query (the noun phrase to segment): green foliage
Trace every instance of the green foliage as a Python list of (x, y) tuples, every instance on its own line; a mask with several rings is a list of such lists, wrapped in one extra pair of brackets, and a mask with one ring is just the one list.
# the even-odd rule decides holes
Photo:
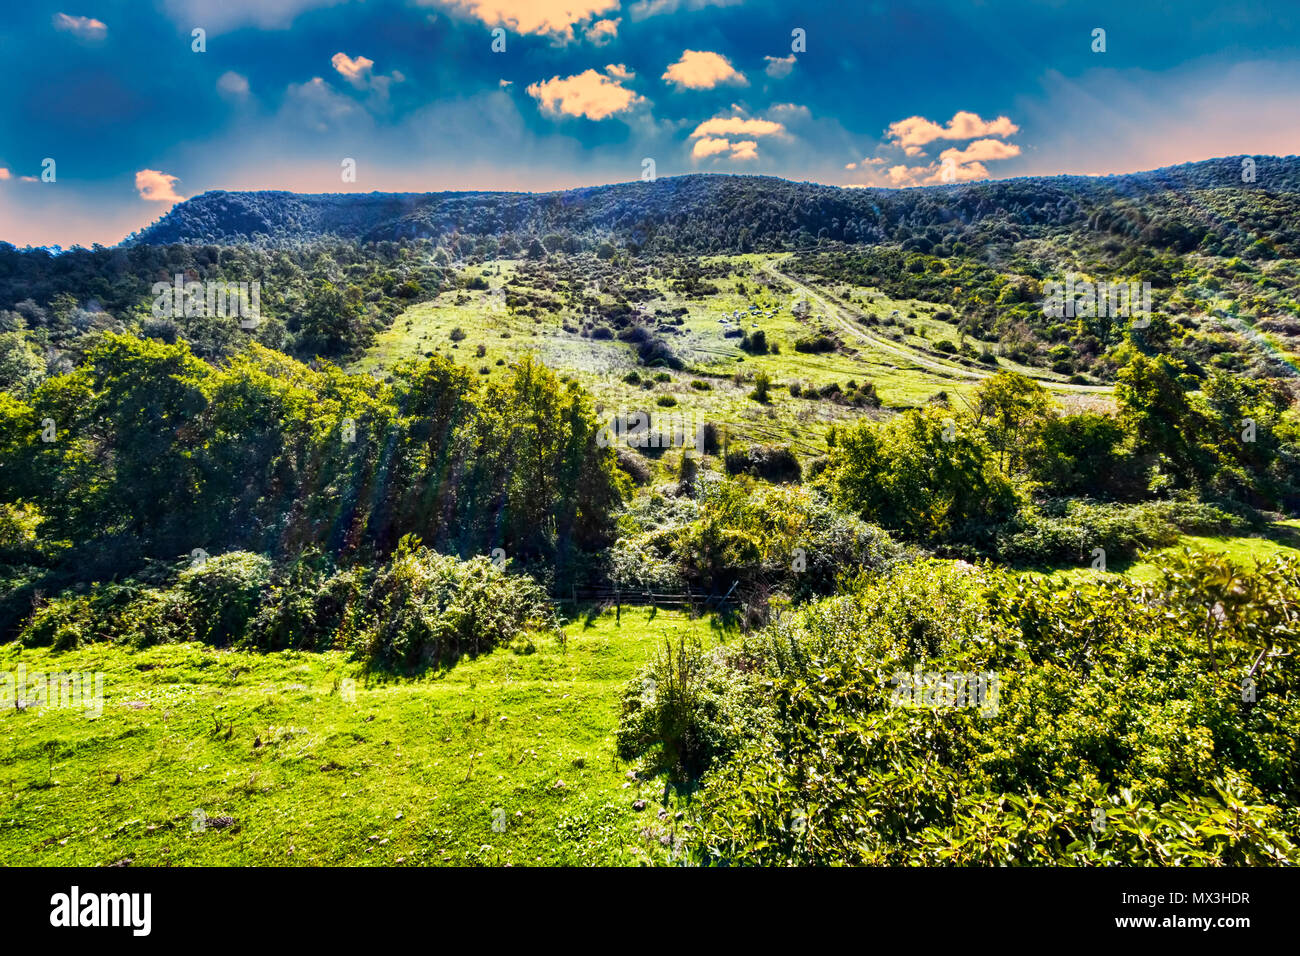
[(1146, 491), (1138, 463), (1123, 447), (1125, 436), (1122, 426), (1113, 417), (1089, 412), (1050, 417), (1043, 421), (1024, 456), (1027, 472), (1049, 494), (1062, 497), (1087, 496), (1098, 498), (1127, 498), (1140, 496)]
[(743, 335), (740, 345), (741, 350), (753, 355), (764, 355), (768, 353), (769, 349), (766, 333), (761, 329), (757, 329)]
[(838, 505), (886, 528), (899, 531), (914, 540), (942, 543), (988, 541), (995, 527), (1016, 512), (1016, 496), (1010, 483), (1001, 475), (981, 438), (940, 408), (909, 411), (881, 425), (865, 420), (837, 432), (825, 478)]
[(787, 446), (767, 444), (747, 446), (743, 445), (729, 448), (724, 459), (726, 470), (729, 475), (748, 475), (774, 482), (798, 482), (802, 477), (802, 469), (794, 452)]
[(1043, 387), (1029, 377), (1013, 372), (999, 372), (980, 383), (974, 394), (972, 415), (975, 426), (985, 433), (990, 448), (997, 454), (999, 466), (1005, 475), (1020, 470), (1024, 462), (1024, 449), (1047, 420), (1052, 401)]
[(263, 599), (270, 583), (272, 564), (265, 556), (244, 552), (231, 552), (210, 558), (180, 573), (177, 588), (185, 607), (188, 628), (193, 639), (215, 646), (223, 647), (240, 641)]
[(366, 658), (381, 667), (400, 670), (419, 670), (431, 666), (448, 666), (464, 655), (476, 656), (527, 631), (553, 629), (556, 623), (545, 592), (528, 577), (507, 574), (484, 556), (462, 561), (418, 547), (400, 551), (389, 565), (377, 573), (364, 602), (366, 621), (372, 622), (359, 636)]
[(1000, 559), (1013, 565), (1042, 567), (1068, 563), (1087, 563), (1096, 547), (1104, 549), (1108, 561), (1131, 560), (1143, 549), (1173, 545), (1182, 534), (1221, 534), (1246, 530), (1245, 521), (1214, 506), (1192, 502), (1158, 501), (1129, 505), (1117, 505), (1078, 500), (1057, 500), (1038, 507), (1026, 507), (998, 531), (996, 553)]
[[(749, 642), (748, 667), (757, 659), (768, 680), (757, 684), (776, 719), (771, 742), (747, 747), (707, 777), (694, 851), (700, 861), (757, 864), (945, 864), (1044, 865), (1296, 863), (1300, 833), (1300, 741), (1288, 730), (1300, 714), (1300, 669), (1285, 652), (1295, 646), (1299, 563), (1294, 558), (1250, 571), (1219, 566), (1218, 559), (1187, 555), (1151, 588), (1108, 580), (1061, 589), (1046, 581), (967, 566), (928, 564), (901, 565), (851, 594), (811, 605)], [(917, 666), (923, 671), (992, 673), (1000, 680), (996, 711), (898, 706), (890, 683)], [(1258, 699), (1243, 701), (1242, 675), (1257, 662)]]
[(734, 661), (727, 662), (725, 648), (706, 652), (698, 641), (681, 637), (676, 644), (668, 637), (658, 655), (624, 689), (615, 751), (622, 760), (645, 758), (653, 772), (665, 771), (678, 784), (697, 779), (717, 760), (726, 759), (746, 743), (762, 738), (770, 719), (760, 701), (752, 680)]
[(545, 591), (527, 575), (509, 574), (483, 556), (466, 561), (436, 553), (406, 540), (391, 561), (376, 568), (334, 570), (318, 555), (307, 555), (277, 566), (264, 556), (241, 551), (221, 554), (150, 583), (140, 579), (67, 591), (37, 607), (19, 635), (24, 644), (65, 650), (100, 640), (142, 647), (181, 641), (198, 641), (211, 646), (260, 649), (349, 649), (378, 669), (411, 671), (450, 665), (465, 655), (474, 656), (532, 633), (552, 630), (556, 623)]
[(628, 586), (693, 587), (722, 594), (735, 583), (746, 585), (762, 582), (796, 600), (832, 593), (840, 580), (866, 570), (883, 568), (909, 554), (879, 529), (834, 508), (822, 493), (796, 485), (772, 485), (747, 479), (721, 481), (714, 475), (701, 475), (695, 499), (650, 497), (624, 515), (624, 532), (610, 553), (615, 578)]
[[(479, 386), (466, 370), (437, 357), (399, 367), (389, 383), (345, 374), (328, 364), (316, 372), (268, 348), (252, 346), (219, 369), (194, 359), (187, 346), (109, 334), (90, 350), (80, 369), (44, 380), (27, 403), (0, 394), (0, 498), (11, 514), (26, 513), (31, 550), (75, 548), (77, 564), (86, 574), (117, 573), (148, 556), (168, 558), (200, 546), (211, 552), (240, 548), (284, 554), (314, 546), (336, 557), (391, 550), (402, 535), (415, 532), (445, 550), (483, 553), (498, 545), (520, 558), (542, 555), (561, 560), (564, 552), (605, 544), (626, 483), (616, 472), (614, 451), (597, 445), (597, 424), (585, 391), (529, 359), (519, 362), (503, 380)], [(41, 441), (43, 418), (56, 422), (56, 441)]]

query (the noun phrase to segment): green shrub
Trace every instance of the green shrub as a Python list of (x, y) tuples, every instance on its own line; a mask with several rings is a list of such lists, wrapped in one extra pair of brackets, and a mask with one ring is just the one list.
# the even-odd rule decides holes
[(268, 557), (248, 552), (236, 551), (208, 558), (199, 564), (180, 573), (176, 587), (183, 603), (183, 611), (191, 638), (214, 646), (223, 647), (240, 641), (267, 594), (271, 580), (272, 564)]
[(276, 569), (268, 596), (248, 630), (247, 643), (264, 650), (292, 649), (321, 650), (347, 645), (357, 624), (354, 612), (370, 576), (366, 571), (348, 570), (333, 572), (315, 567), (316, 561), (309, 557)]
[(725, 455), (725, 465), (728, 475), (746, 474), (775, 482), (798, 482), (803, 475), (797, 458), (789, 446), (767, 445), (734, 447)]
[[(729, 864), (948, 865), (1223, 865), (1299, 863), (1300, 741), (1292, 730), (1300, 716), (1300, 674), (1293, 621), (1300, 612), (1300, 560), (1291, 558), (1246, 571), (1217, 556), (1185, 555), (1169, 562), (1161, 581), (1148, 587), (1106, 577), (1062, 588), (1047, 579), (949, 563), (901, 564), (882, 576), (864, 579), (852, 593), (814, 603), (742, 643), (741, 666), (765, 676), (749, 684), (763, 699), (739, 704), (774, 714), (770, 739), (746, 745), (706, 776), (692, 847), (697, 861)], [(971, 708), (898, 706), (897, 680), (914, 671), (997, 675), (997, 706), (986, 713)], [(1257, 661), (1258, 695), (1243, 701), (1242, 674)], [(1092, 830), (1098, 812), (1105, 812), (1105, 829)]]
[(760, 328), (744, 335), (740, 344), (741, 350), (752, 355), (763, 355), (768, 353), (769, 347), (765, 332)]
[(368, 628), (359, 636), (359, 649), (366, 659), (377, 666), (399, 670), (415, 670), (430, 666), (449, 666), (463, 655), (476, 655), (512, 641), (525, 631), (554, 629), (556, 622), (545, 592), (530, 577), (508, 574), (484, 556), (463, 560), (410, 546), (400, 549), (391, 562), (378, 572), (363, 602)]
[(616, 740), (617, 755), (625, 761), (646, 757), (652, 771), (666, 771), (676, 783), (697, 779), (718, 759), (725, 759), (747, 742), (761, 738), (770, 719), (762, 705), (754, 706), (760, 699), (743, 670), (727, 662), (722, 648), (706, 653), (697, 641), (680, 638), (675, 645), (669, 638), (655, 659), (624, 688)]
[(863, 419), (851, 427), (836, 431), (825, 478), (838, 505), (888, 529), (904, 533), (909, 539), (940, 544), (988, 545), (998, 527), (1016, 513), (1018, 501), (1012, 484), (1000, 473), (985, 441), (945, 409), (933, 406), (909, 411), (880, 425)]
[(840, 343), (834, 336), (824, 333), (805, 336), (796, 339), (794, 347), (797, 352), (817, 354), (833, 352), (838, 348)]
[(60, 651), (73, 649), (96, 638), (98, 630), (95, 609), (90, 597), (84, 594), (70, 593), (53, 598), (38, 607), (20, 634), (20, 640), (25, 646), (34, 647), (47, 646)]
[(1245, 530), (1245, 521), (1211, 505), (1189, 502), (1146, 502), (1127, 506), (1068, 499), (1026, 509), (999, 531), (996, 550), (1000, 559), (1016, 565), (1049, 565), (1076, 562), (1089, 558), (1095, 548), (1104, 548), (1108, 560), (1133, 558), (1144, 548), (1171, 546), (1184, 534), (1219, 534)]

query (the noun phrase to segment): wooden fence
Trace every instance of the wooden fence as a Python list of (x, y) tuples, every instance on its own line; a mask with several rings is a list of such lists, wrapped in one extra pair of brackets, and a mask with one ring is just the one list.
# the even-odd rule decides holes
[(737, 610), (741, 603), (735, 594), (736, 588), (735, 583), (724, 593), (710, 593), (689, 589), (669, 591), (650, 588), (625, 587), (614, 584), (603, 584), (598, 586), (572, 588), (568, 594), (556, 597), (560, 604), (570, 604), (576, 607), (595, 604), (612, 605), (620, 616), (622, 605), (645, 606), (669, 609), (684, 609), (696, 612)]

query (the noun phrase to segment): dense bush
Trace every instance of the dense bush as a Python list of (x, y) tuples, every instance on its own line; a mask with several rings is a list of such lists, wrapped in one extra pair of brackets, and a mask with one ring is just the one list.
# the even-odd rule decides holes
[(1245, 520), (1213, 506), (1191, 502), (1157, 501), (1124, 506), (1076, 500), (1051, 502), (1040, 508), (1028, 506), (998, 532), (996, 551), (1000, 559), (1016, 565), (1050, 565), (1074, 562), (1087, 562), (1095, 548), (1104, 549), (1108, 561), (1133, 558), (1141, 549), (1173, 545), (1184, 534), (1224, 534), (1247, 530)]
[(697, 480), (696, 499), (652, 497), (630, 508), (622, 520), (624, 533), (610, 553), (614, 576), (628, 586), (692, 587), (721, 594), (735, 584), (763, 586), (797, 601), (832, 593), (840, 580), (866, 570), (880, 569), (911, 554), (879, 529), (834, 508), (822, 493), (794, 485), (773, 486), (748, 479), (725, 480), (703, 473)]
[(239, 642), (258, 608), (270, 583), (272, 564), (265, 556), (243, 552), (232, 552), (208, 559), (182, 572), (177, 583), (177, 590), (184, 605), (193, 639), (219, 647)]
[[(1246, 864), (1300, 862), (1300, 739), (1292, 732), (1300, 713), (1300, 667), (1294, 654), (1300, 608), (1300, 561), (1292, 559), (1244, 571), (1217, 557), (1186, 555), (1170, 560), (1159, 583), (1143, 587), (1111, 579), (1060, 589), (1049, 581), (949, 563), (906, 564), (862, 582), (855, 592), (816, 603), (746, 641), (733, 658), (760, 699), (740, 698), (716, 725), (757, 712), (775, 715), (770, 739), (748, 745), (706, 773), (692, 852), (702, 862), (762, 864)], [(898, 674), (979, 673), (998, 678), (992, 707), (900, 706)], [(1257, 694), (1243, 693), (1242, 675), (1256, 662)], [(1094, 831), (1097, 810), (1105, 812), (1106, 827)]]
[(1040, 483), (1046, 493), (1061, 496), (1079, 496), (1123, 499), (1143, 496), (1146, 492), (1145, 481), (1136, 457), (1124, 450), (1125, 438), (1122, 426), (1111, 416), (1086, 412), (1078, 414), (1052, 417), (1042, 424), (1024, 457), (1030, 477)]
[(1018, 504), (1012, 485), (999, 471), (983, 439), (963, 422), (936, 408), (909, 411), (881, 425), (865, 420), (832, 434), (831, 458), (823, 477), (838, 505), (890, 530), (900, 531), (910, 539), (938, 543), (984, 543), (990, 541), (996, 527), (1013, 515)]
[(725, 466), (728, 474), (733, 475), (745, 474), (775, 482), (798, 482), (803, 474), (797, 458), (788, 446), (764, 444), (751, 446), (740, 446), (729, 449), (725, 457)]
[(360, 639), (366, 658), (385, 668), (411, 670), (450, 664), (463, 655), (478, 655), (527, 631), (552, 629), (556, 622), (545, 592), (528, 577), (506, 574), (485, 556), (463, 561), (418, 547), (399, 551), (391, 563), (377, 573), (364, 602), (365, 624)]
[(452, 664), (462, 656), (482, 653), (527, 633), (552, 629), (556, 623), (544, 589), (526, 575), (509, 574), (485, 557), (462, 560), (404, 542), (391, 561), (375, 568), (332, 568), (320, 555), (308, 555), (279, 566), (262, 555), (233, 551), (172, 573), (154, 572), (152, 581), (133, 580), (67, 591), (37, 607), (19, 634), (24, 644), (67, 649), (103, 639), (135, 646), (194, 640), (215, 646), (263, 649), (349, 649), (375, 667), (407, 671)]
[(747, 742), (762, 739), (771, 720), (751, 678), (737, 661), (729, 659), (726, 647), (707, 652), (697, 643), (681, 637), (675, 645), (670, 638), (655, 658), (624, 689), (615, 746), (619, 757), (626, 761), (644, 757), (652, 771), (664, 771), (675, 781), (684, 782), (698, 777), (714, 761), (727, 758)]

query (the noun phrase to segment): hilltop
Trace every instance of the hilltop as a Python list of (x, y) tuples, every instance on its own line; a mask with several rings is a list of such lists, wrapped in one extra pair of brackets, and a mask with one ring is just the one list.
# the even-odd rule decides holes
[(1182, 252), (1208, 244), (1241, 253), (1264, 234), (1294, 256), (1300, 235), (1292, 229), (1300, 217), (1300, 157), (1255, 157), (1255, 182), (1242, 183), (1243, 157), (1237, 155), (1125, 175), (1033, 177), (911, 189), (845, 188), (769, 177), (698, 174), (542, 193), (472, 192), (298, 194), (290, 192), (207, 192), (182, 202), (155, 223), (124, 240), (124, 245), (198, 244), (284, 246), (322, 240), (369, 242), (459, 237), (494, 238), (522, 246), (552, 235), (559, 246), (607, 241), (637, 250), (708, 253), (791, 250), (824, 238), (862, 244), (915, 241), (918, 233), (960, 231), (968, 245), (1095, 230), (1123, 235)]

